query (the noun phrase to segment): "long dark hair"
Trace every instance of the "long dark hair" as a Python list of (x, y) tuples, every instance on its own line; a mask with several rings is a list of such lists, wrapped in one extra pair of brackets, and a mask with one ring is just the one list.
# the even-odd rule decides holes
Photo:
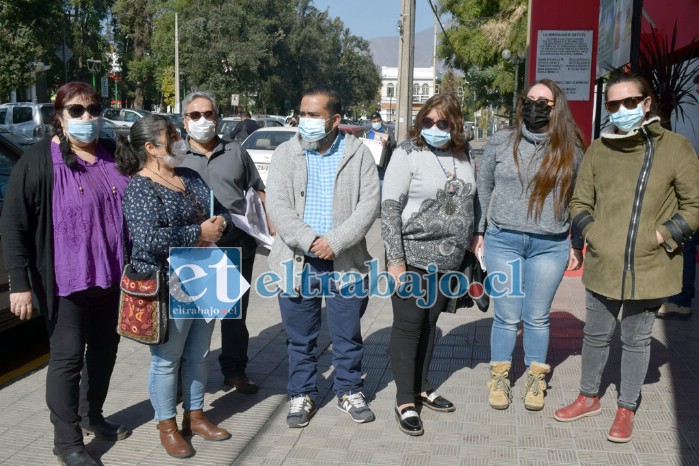
[(53, 126), (54, 134), (59, 138), (59, 145), (63, 161), (71, 170), (77, 166), (76, 155), (71, 151), (70, 144), (64, 132), (60, 119), (63, 109), (64, 102), (69, 101), (76, 97), (81, 97), (89, 103), (99, 103), (99, 97), (97, 91), (91, 86), (82, 82), (74, 81), (65, 84), (58, 89), (54, 103), (54, 109)]
[(562, 218), (572, 197), (575, 179), (576, 162), (575, 158), (578, 151), (582, 152), (585, 148), (585, 143), (581, 132), (574, 120), (564, 92), (554, 81), (547, 79), (540, 79), (529, 84), (522, 93), (517, 105), (514, 132), (513, 157), (521, 181), (521, 175), (519, 163), (519, 144), (522, 138), (523, 114), (523, 105), (529, 91), (536, 85), (544, 85), (553, 93), (554, 105), (550, 114), (547, 145), (543, 159), (537, 171), (528, 184), (531, 192), (528, 204), (528, 215), (534, 214), (534, 221), (540, 220), (545, 200), (549, 193), (554, 191), (554, 212), (557, 218)]
[(168, 147), (174, 139), (174, 134), (172, 125), (168, 117), (163, 115), (147, 114), (132, 125), (128, 137), (119, 134), (115, 155), (115, 161), (118, 169), (123, 175), (132, 176), (143, 168), (147, 160), (147, 154), (145, 148), (145, 143), (159, 144), (158, 137), (164, 129), (167, 133), (167, 141)]
[(464, 130), (464, 123), (459, 101), (456, 97), (450, 94), (436, 94), (429, 98), (417, 113), (413, 126), (409, 131), (409, 137), (415, 138), (417, 147), (425, 147), (427, 144), (421, 134), (423, 119), (434, 109), (441, 113), (446, 119), (450, 120), (451, 124), (450, 132), (451, 134), (451, 139), (449, 143), (449, 148), (454, 154), (466, 149), (467, 142)]

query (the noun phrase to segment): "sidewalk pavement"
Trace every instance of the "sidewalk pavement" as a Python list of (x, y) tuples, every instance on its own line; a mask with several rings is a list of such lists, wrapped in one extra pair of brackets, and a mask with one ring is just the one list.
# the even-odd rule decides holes
[[(246, 395), (224, 388), (216, 359), (220, 351), (220, 333), (217, 327), (212, 340), (205, 410), (209, 418), (234, 434), (230, 441), (207, 442), (196, 436), (192, 441), (197, 455), (184, 461), (168, 457), (161, 447), (147, 391), (149, 348), (123, 339), (104, 412), (110, 420), (127, 425), (134, 432), (128, 439), (114, 443), (86, 437), (87, 451), (105, 465), (229, 465), (290, 465), (369, 464), (406, 465), (525, 465), (593, 464), (600, 465), (699, 465), (699, 315), (687, 320), (658, 321), (654, 327), (651, 360), (631, 443), (611, 444), (605, 438), (613, 419), (619, 379), (620, 349), (618, 329), (602, 384), (603, 414), (571, 423), (555, 422), (552, 412), (575, 399), (579, 382), (585, 293), (578, 277), (565, 277), (552, 306), (549, 362), (553, 368), (543, 412), (529, 412), (522, 407), (521, 394), (525, 378), (521, 337), (513, 358), (514, 403), (505, 411), (492, 410), (487, 403), (489, 344), (492, 310), (485, 314), (474, 308), (442, 315), (438, 323), (438, 337), (430, 375), (442, 395), (456, 403), (455, 413), (421, 412), (426, 435), (412, 438), (399, 431), (393, 412), (395, 390), (388, 352), (392, 313), (389, 299), (373, 298), (363, 319), (365, 392), (378, 419), (368, 424), (355, 424), (346, 413), (338, 411), (332, 389), (331, 349), (324, 319), (319, 345), (321, 408), (305, 429), (291, 429), (286, 426), (287, 398), (285, 389), (287, 378), (286, 338), (276, 300), (251, 296), (248, 324), (251, 334), (249, 376), (262, 386), (257, 395)], [(44, 399), (46, 367), (0, 389), (0, 464), (21, 466), (57, 464), (52, 452), (53, 433)], [(378, 220), (367, 237), (373, 257), (384, 257)], [(256, 256), (255, 277), (267, 269), (266, 257)]]

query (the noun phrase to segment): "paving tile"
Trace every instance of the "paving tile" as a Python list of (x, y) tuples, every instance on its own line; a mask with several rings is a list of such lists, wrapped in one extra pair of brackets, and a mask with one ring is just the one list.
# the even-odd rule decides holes
[[(336, 409), (332, 386), (334, 373), (325, 310), (318, 350), (322, 407), (305, 430), (286, 427), (288, 362), (285, 345), (286, 336), (275, 300), (250, 299), (255, 318), (247, 319), (251, 337), (249, 375), (263, 386), (257, 395), (247, 397), (223, 386), (216, 359), (220, 346), (220, 333), (216, 327), (212, 340), (205, 410), (234, 435), (231, 442), (208, 442), (196, 437), (193, 442), (198, 454), (191, 460), (176, 460), (167, 456), (160, 445), (147, 392), (149, 348), (133, 342), (122, 341), (105, 410), (112, 420), (127, 423), (134, 433), (128, 440), (115, 443), (88, 440), (88, 451), (103, 463), (113, 465), (294, 465), (375, 465), (618, 465), (699, 465), (699, 401), (695, 393), (699, 378), (699, 362), (688, 355), (699, 354), (699, 320), (658, 322), (654, 328), (649, 371), (635, 425), (633, 441), (626, 444), (610, 443), (605, 439), (615, 413), (620, 370), (620, 347), (617, 330), (603, 380), (602, 415), (562, 424), (553, 419), (553, 411), (575, 400), (579, 387), (585, 292), (579, 278), (565, 278), (560, 286), (552, 307), (549, 359), (553, 367), (544, 411), (526, 412), (519, 393), (524, 380), (522, 337), (519, 331), (513, 362), (514, 403), (505, 411), (492, 410), (487, 403), (492, 315), (471, 311), (439, 317), (436, 348), (429, 377), (441, 394), (456, 403), (456, 413), (438, 413), (423, 409), (424, 436), (408, 437), (397, 428), (393, 410), (396, 391), (389, 354), (392, 313), (389, 299), (372, 299), (362, 320), (365, 344), (364, 387), (377, 420), (361, 426)], [(46, 367), (0, 389), (0, 406), (13, 406), (0, 417), (0, 465), (56, 464), (52, 449), (52, 429), (44, 399)], [(368, 244), (377, 258), (383, 255), (379, 222), (370, 231)], [(254, 273), (264, 271), (267, 261), (258, 257)]]

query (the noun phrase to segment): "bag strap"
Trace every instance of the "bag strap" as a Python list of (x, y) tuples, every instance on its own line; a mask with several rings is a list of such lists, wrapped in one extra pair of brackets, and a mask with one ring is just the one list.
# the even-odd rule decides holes
[[(122, 251), (123, 261), (124, 266), (130, 263), (130, 256), (128, 247), (127, 234), (127, 224), (124, 218), (122, 226)], [(165, 203), (160, 193), (156, 187), (154, 181), (147, 177), (143, 177), (148, 181), (149, 185), (153, 190), (165, 209), (165, 213), (167, 217), (167, 210), (165, 206)]]

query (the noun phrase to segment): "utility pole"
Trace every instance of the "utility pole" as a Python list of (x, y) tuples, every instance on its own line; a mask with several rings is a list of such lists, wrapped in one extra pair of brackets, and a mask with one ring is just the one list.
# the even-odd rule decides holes
[(411, 126), (413, 121), (412, 112), (412, 97), (414, 62), (414, 42), (415, 20), (415, 0), (401, 0), (401, 15), (397, 27), (399, 34), (399, 60), (397, 82), (398, 98), (397, 96), (398, 117), (396, 123), (396, 138), (400, 142), (407, 138), (408, 131)]
[(180, 104), (180, 89), (179, 82), (180, 78), (179, 67), (179, 51), (178, 28), (178, 15), (176, 11), (175, 16), (175, 98), (174, 113), (181, 113)]

